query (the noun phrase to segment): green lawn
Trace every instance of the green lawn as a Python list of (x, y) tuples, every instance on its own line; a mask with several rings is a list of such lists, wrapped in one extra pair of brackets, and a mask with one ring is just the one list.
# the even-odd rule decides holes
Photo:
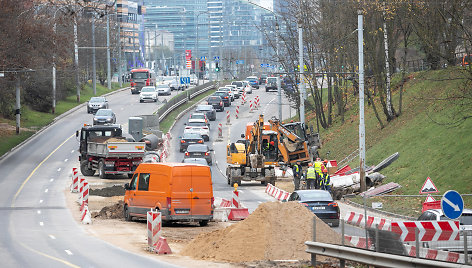
[[(472, 132), (472, 118), (461, 125), (456, 127), (438, 124), (432, 121), (447, 122), (451, 114), (457, 111), (458, 106), (448, 101), (440, 101), (433, 99), (444, 97), (460, 87), (462, 80), (453, 79), (460, 77), (458, 69), (454, 67), (443, 70), (414, 73), (405, 86), (402, 115), (389, 123), (384, 122), (386, 127), (381, 129), (371, 107), (366, 102), (365, 111), (366, 137), (366, 165), (374, 165), (395, 152), (400, 152), (400, 158), (387, 168), (381, 171), (386, 177), (385, 183), (393, 181), (402, 185), (401, 189), (394, 192), (394, 194), (417, 195), (426, 178), (430, 177), (438, 188), (441, 194), (453, 189), (463, 194), (472, 192)], [(358, 98), (351, 97), (344, 125), (337, 119), (330, 129), (320, 131), (324, 143), (321, 152), (322, 157), (330, 150), (329, 158), (340, 160), (358, 148), (359, 143), (358, 132)], [(417, 216), (421, 209), (421, 204), (427, 196), (419, 197), (383, 198), (384, 208), (395, 212)], [(393, 93), (393, 102), (396, 110), (398, 106), (398, 90)], [(464, 201), (468, 207), (472, 207), (472, 198), (465, 197)], [(359, 166), (359, 161), (357, 157), (350, 164), (352, 168)], [(377, 108), (381, 114), (381, 105), (377, 102)], [(399, 80), (397, 76), (394, 80), (394, 85)]]

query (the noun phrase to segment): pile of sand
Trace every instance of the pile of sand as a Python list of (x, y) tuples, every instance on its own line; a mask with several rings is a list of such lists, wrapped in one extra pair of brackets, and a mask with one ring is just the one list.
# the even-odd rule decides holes
[[(263, 203), (245, 220), (221, 230), (199, 235), (182, 250), (182, 254), (198, 259), (211, 259), (232, 262), (247, 262), (263, 260), (309, 260), (310, 256), (306, 251), (305, 241), (312, 241), (312, 225), (314, 214), (301, 204), (294, 202), (281, 203), (277, 202)], [(316, 218), (317, 242), (340, 244), (341, 240), (340, 235), (323, 222)]]

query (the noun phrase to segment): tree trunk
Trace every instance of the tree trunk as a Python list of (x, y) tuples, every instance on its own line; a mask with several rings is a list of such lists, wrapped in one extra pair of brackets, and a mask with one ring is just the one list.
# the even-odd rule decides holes
[(330, 76), (329, 75), (327, 80), (328, 82), (328, 100), (327, 98), (328, 104), (328, 125), (332, 125), (332, 107), (333, 103), (332, 92), (332, 77)]
[(385, 3), (384, 1), (383, 20), (383, 30), (384, 44), (385, 62), (386, 84), (386, 101), (388, 117), (392, 119), (394, 115), (392, 111), (391, 92), (391, 82), (389, 60), (389, 51), (388, 42), (387, 27), (385, 11)]
[(376, 107), (373, 97), (372, 99), (372, 95), (368, 87), (367, 86), (365, 91), (369, 100), (372, 105), (373, 110), (376, 117), (380, 125), (381, 129), (385, 128), (384, 127), (384, 125), (382, 121), (376, 108)]

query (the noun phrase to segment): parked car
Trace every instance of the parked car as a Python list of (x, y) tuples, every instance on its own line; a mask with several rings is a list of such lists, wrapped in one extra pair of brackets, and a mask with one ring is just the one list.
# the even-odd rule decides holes
[(265, 91), (268, 92), (271, 90), (277, 90), (277, 77), (268, 77), (267, 80), (265, 88)]
[(175, 221), (196, 221), (202, 226), (207, 225), (209, 221), (213, 219), (213, 204), (214, 200), (210, 167), (201, 165), (177, 163), (142, 163), (137, 168), (130, 182), (125, 184), (125, 191), (123, 211), (125, 220), (130, 221), (135, 217), (146, 218), (147, 212), (151, 209), (158, 209), (161, 213), (163, 223)]
[(108, 109), (109, 107), (109, 105), (107, 99), (104, 97), (93, 97), (88, 101), (87, 106), (87, 113), (95, 113), (100, 109)]
[(244, 91), (244, 85), (243, 81), (233, 81), (231, 84), (236, 86), (239, 93), (240, 94), (242, 94)]
[(203, 165), (208, 166), (208, 161), (207, 163), (206, 159), (202, 158), (184, 158), (182, 161), (182, 163), (200, 164)]
[(221, 97), (219, 96), (209, 96), (207, 100), (207, 104), (210, 105), (218, 111), (224, 111), (224, 107), (225, 107), (224, 103)]
[(187, 147), (187, 151), (185, 153), (184, 158), (201, 158), (205, 159), (210, 167), (212, 164), (212, 160), (211, 151), (207, 145), (205, 144), (192, 144)]
[(171, 95), (171, 90), (169, 86), (165, 84), (161, 84), (156, 86), (156, 90), (158, 94), (159, 95)]
[(201, 135), (203, 137), (204, 141), (209, 141), (209, 136), (210, 134), (208, 126), (204, 123), (206, 122), (189, 122), (185, 123), (186, 126), (184, 130), (184, 134), (187, 133), (197, 133)]
[(114, 112), (110, 109), (99, 109), (96, 113), (93, 119), (93, 125), (112, 124), (116, 123), (116, 116)]
[(180, 137), (180, 152), (184, 152), (190, 144), (203, 144), (204, 142), (204, 140), (202, 136), (198, 133), (184, 133), (183, 136)]
[(230, 92), (224, 91), (216, 91), (213, 95), (213, 96), (217, 96), (221, 97), (222, 100), (225, 106), (227, 107), (231, 105), (231, 97), (229, 93)]
[(249, 83), (249, 81), (243, 81), (244, 88), (244, 92), (246, 92), (248, 94), (252, 94), (252, 87)]
[(228, 92), (231, 98), (231, 102), (233, 102), (235, 98), (234, 96), (234, 92), (233, 92), (232, 88), (228, 87), (221, 87), (216, 91), (224, 91)]
[(292, 193), (287, 201), (296, 201), (304, 205), (311, 211), (319, 218), (329, 225), (335, 227), (339, 226), (340, 218), (340, 210), (337, 203), (333, 199), (328, 191), (322, 190), (297, 190)]
[(195, 111), (198, 112), (205, 113), (207, 118), (211, 121), (215, 121), (216, 119), (216, 111), (212, 105), (198, 105)]
[[(461, 235), (459, 240), (448, 241), (446, 244), (444, 241), (438, 241), (422, 242), (422, 246), (428, 248), (447, 251), (460, 252), (464, 252), (464, 242), (463, 235)], [(459, 222), (459, 230), (467, 231), (467, 244), (469, 253), (472, 246), (472, 209), (468, 209), (464, 208), (461, 216), (457, 219)], [(438, 221), (451, 220), (446, 217), (441, 209), (430, 209), (425, 211), (418, 217), (418, 221)]]
[(259, 78), (255, 76), (250, 76), (246, 78), (246, 79), (253, 88), (258, 89), (259, 89)]
[(228, 85), (224, 86), (227, 88), (231, 88), (234, 95), (234, 98), (239, 99), (240, 95), (239, 90), (238, 90), (236, 85)]
[(144, 102), (145, 101), (152, 101), (157, 102), (157, 100), (158, 94), (155, 87), (153, 86), (146, 86), (141, 89), (140, 96), (140, 103)]

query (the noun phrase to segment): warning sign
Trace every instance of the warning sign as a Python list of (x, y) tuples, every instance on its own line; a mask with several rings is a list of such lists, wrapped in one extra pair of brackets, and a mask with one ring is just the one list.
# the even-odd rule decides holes
[(437, 188), (434, 184), (430, 178), (431, 177), (427, 177), (427, 178), (424, 184), (419, 193), (421, 194), (432, 193), (437, 193), (439, 192)]
[(435, 202), (436, 201), (429, 193), (425, 201), (423, 202), (426, 203), (431, 202)]

